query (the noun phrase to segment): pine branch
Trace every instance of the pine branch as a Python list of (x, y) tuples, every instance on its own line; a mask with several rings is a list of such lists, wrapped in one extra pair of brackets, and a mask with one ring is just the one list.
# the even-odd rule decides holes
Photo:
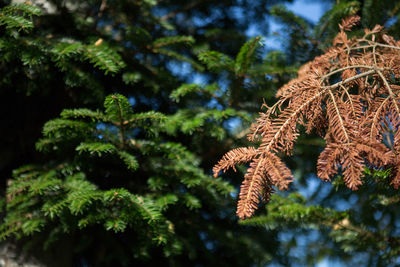
[(104, 70), (106, 74), (111, 73), (113, 74), (118, 72), (126, 66), (119, 54), (106, 44), (104, 42), (99, 45), (93, 44), (95, 45), (89, 45), (85, 47), (84, 54), (85, 58), (91, 62), (94, 66), (100, 68), (98, 69)]
[(158, 49), (153, 49), (153, 52), (156, 53), (162, 54), (176, 59), (179, 61), (181, 61), (189, 63), (191, 66), (200, 71), (204, 71), (204, 67), (194, 60), (184, 55), (180, 54), (175, 51), (171, 50), (172, 49), (156, 48)]
[(199, 54), (198, 57), (201, 62), (207, 65), (207, 67), (210, 71), (217, 72), (217, 73), (226, 70), (233, 71), (234, 69), (234, 61), (228, 56), (222, 53), (215, 51), (206, 51), (204, 52)]
[(0, 11), (0, 25), (5, 25), (7, 30), (17, 29), (19, 31), (23, 31), (27, 32), (31, 30), (34, 26), (32, 20), (32, 16), (40, 16), (41, 14), (40, 8), (29, 4), (24, 3), (22, 4), (14, 4), (6, 6)]
[(236, 58), (235, 65), (235, 71), (238, 76), (240, 76), (244, 75), (247, 71), (251, 62), (254, 62), (251, 59), (257, 56), (257, 51), (262, 45), (261, 41), (261, 37), (257, 37), (253, 38), (244, 44), (241, 48)]
[(153, 42), (151, 46), (155, 49), (159, 49), (158, 48), (167, 46), (181, 43), (185, 44), (190, 45), (194, 44), (195, 41), (193, 37), (191, 36), (174, 36), (170, 37), (163, 37), (158, 39)]

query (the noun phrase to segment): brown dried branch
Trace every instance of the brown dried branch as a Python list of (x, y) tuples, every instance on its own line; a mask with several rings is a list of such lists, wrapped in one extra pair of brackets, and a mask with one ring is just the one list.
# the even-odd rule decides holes
[(250, 167), (247, 172), (244, 178), (245, 178), (242, 184), (240, 189), (239, 200), (236, 213), (239, 218), (243, 219), (251, 217), (257, 208), (259, 201), (259, 197), (263, 189), (263, 185), (270, 184), (267, 180), (268, 179), (265, 174), (265, 170), (264, 157), (261, 157), (251, 162)]
[(237, 148), (230, 151), (226, 153), (218, 163), (218, 164), (214, 166), (213, 171), (215, 177), (217, 177), (220, 171), (226, 172), (225, 171), (230, 168), (231, 168), (235, 171), (236, 171), (235, 166), (237, 164), (242, 164), (248, 162), (252, 160), (256, 157), (257, 153), (256, 149), (253, 147), (240, 147), (242, 148)]
[[(400, 43), (392, 37), (382, 33), (383, 27), (377, 24), (372, 30), (366, 29), (363, 38), (349, 38), (345, 31), (349, 31), (359, 20), (359, 17), (351, 17), (342, 21), (339, 32), (333, 42), (333, 46), (322, 55), (302, 66), (298, 72), (298, 77), (279, 89), (276, 95), (279, 99), (274, 106), (264, 111), (252, 126), (248, 137), (251, 142), (262, 140), (258, 148), (243, 148), (232, 150), (225, 155), (214, 168), (214, 175), (229, 168), (235, 169), (235, 164), (251, 162), (242, 185), (236, 214), (243, 219), (250, 217), (257, 208), (260, 198), (268, 200), (274, 186), (280, 189), (287, 189), (293, 178), (291, 172), (277, 155), (278, 151), (290, 155), (299, 134), (298, 125), (305, 125), (308, 134), (314, 129), (326, 140), (326, 147), (319, 157), (317, 164), (317, 174), (321, 179), (329, 181), (341, 170), (345, 183), (350, 189), (355, 190), (362, 184), (363, 171), (367, 162), (370, 168), (379, 169), (393, 167), (393, 177), (391, 183), (397, 189), (400, 185), (400, 102), (400, 85), (395, 83), (400, 77)], [(386, 145), (383, 142), (383, 137), (387, 137)]]
[(355, 15), (353, 16), (351, 16), (344, 19), (342, 21), (339, 25), (339, 28), (343, 31), (350, 31), (352, 27), (356, 25), (360, 20), (361, 18), (359, 16)]

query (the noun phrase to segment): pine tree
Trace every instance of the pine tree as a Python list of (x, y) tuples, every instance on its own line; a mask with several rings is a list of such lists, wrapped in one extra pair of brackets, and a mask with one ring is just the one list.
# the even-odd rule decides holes
[[(233, 118), (250, 122), (250, 114), (246, 108), (237, 108), (241, 85), (253, 60), (258, 60), (259, 37), (247, 43), (238, 54), (233, 73), (238, 76), (234, 95), (225, 98), (221, 85), (216, 83), (206, 86), (182, 83), (188, 76), (175, 74), (168, 64), (172, 63), (200, 72), (207, 68), (204, 46), (218, 46), (219, 40), (210, 41), (202, 36), (197, 40), (187, 33), (177, 34), (178, 26), (171, 23), (175, 15), (161, 20), (156, 8), (164, 11), (173, 6), (156, 5), (153, 1), (137, 1), (135, 6), (128, 1), (109, 2), (103, 1), (97, 3), (49, 2), (50, 8), (41, 9), (31, 3), (6, 5), (0, 12), (3, 34), (1, 39), (2, 81), (4, 109), (18, 106), (21, 110), (6, 121), (10, 124), (19, 120), (17, 135), (24, 142), (22, 151), (15, 149), (18, 139), (11, 130), (5, 134), (15, 146), (6, 150), (10, 159), (2, 172), (7, 179), (7, 187), (2, 204), (1, 238), (9, 242), (13, 240), (50, 264), (59, 263), (54, 255), (63, 254), (66, 266), (82, 261), (95, 265), (115, 263), (122, 265), (135, 264), (148, 265), (163, 264), (180, 266), (196, 264), (209, 265), (232, 264), (244, 266), (269, 262), (276, 250), (276, 242), (264, 243), (264, 239), (275, 239), (276, 232), (258, 233), (257, 229), (238, 226), (235, 218), (226, 212), (233, 207), (234, 186), (222, 179), (216, 180), (211, 176), (211, 165), (218, 153), (214, 144), (233, 145), (224, 138), (234, 138), (235, 134), (226, 126)], [(238, 53), (243, 38), (238, 30), (235, 46), (227, 49), (227, 53)], [(231, 21), (229, 16), (223, 15), (222, 20)], [(205, 72), (204, 77), (216, 74)]]
[[(2, 5), (0, 13), (0, 70), (2, 131), (0, 172), (5, 190), (1, 204), (1, 236), (8, 242), (14, 242), (54, 265), (62, 258), (66, 267), (75, 264), (104, 265), (169, 265), (176, 266), (205, 265), (264, 266), (270, 262), (284, 266), (313, 265), (326, 256), (351, 264), (385, 266), (395, 265), (398, 255), (396, 232), (398, 193), (390, 184), (391, 171), (365, 169), (363, 182), (354, 193), (348, 190), (342, 177), (335, 178), (333, 185), (318, 183), (315, 191), (304, 189), (310, 184), (316, 184), (314, 163), (325, 144), (316, 134), (300, 135), (292, 157), (284, 160), (295, 177), (288, 194), (274, 193), (265, 210), (259, 209), (253, 218), (237, 223), (234, 209), (236, 193), (246, 168), (240, 167), (216, 180), (211, 177), (212, 167), (227, 150), (249, 146), (247, 129), (256, 118), (264, 99), (264, 107), (273, 105), (274, 95), (279, 88), (296, 76), (300, 66), (320, 55), (330, 47), (343, 18), (357, 14), (361, 16), (361, 25), (349, 33), (349, 37), (362, 35), (364, 28), (373, 28), (377, 23), (386, 26), (387, 34), (399, 39), (398, 22), (393, 19), (399, 12), (397, 1), (336, 1), (316, 25), (285, 8), (286, 1), (168, 1), (146, 1), (47, 1), (48, 5), (39, 9), (33, 0), (27, 4)], [(266, 16), (272, 16), (284, 26), (279, 34), (285, 41), (282, 51), (273, 51), (263, 46), (263, 37), (246, 38), (243, 32), (254, 24), (268, 39)], [(201, 83), (194, 83), (194, 77), (201, 77)], [(292, 191), (308, 192), (305, 197)]]

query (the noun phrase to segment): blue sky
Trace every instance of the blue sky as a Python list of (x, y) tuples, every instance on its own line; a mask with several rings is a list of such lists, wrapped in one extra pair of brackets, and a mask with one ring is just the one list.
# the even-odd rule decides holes
[[(320, 1), (306, 0), (298, 0), (291, 3), (285, 5), (289, 10), (313, 23), (317, 23), (324, 12), (330, 8), (330, 5), (327, 3), (321, 3)], [(275, 19), (271, 18), (270, 21), (270, 35), (266, 37), (264, 43), (268, 49), (281, 49), (281, 40), (277, 36), (272, 33), (276, 32), (280, 32), (280, 30), (283, 26), (278, 23)], [(251, 25), (247, 31), (247, 35), (252, 37), (263, 34), (257, 29), (257, 25)]]
[(298, 0), (286, 5), (289, 10), (301, 16), (306, 18), (315, 23), (318, 22), (319, 19), (322, 15), (329, 7), (330, 6), (325, 3), (321, 3), (318, 1), (302, 0)]

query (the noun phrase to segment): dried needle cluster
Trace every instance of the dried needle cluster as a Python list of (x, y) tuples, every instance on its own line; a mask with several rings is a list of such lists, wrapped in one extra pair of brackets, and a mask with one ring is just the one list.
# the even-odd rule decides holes
[(242, 219), (251, 217), (257, 208), (260, 198), (267, 201), (273, 190), (272, 186), (282, 189), (287, 189), (293, 178), (292, 173), (275, 153), (282, 152), (290, 155), (297, 137), (299, 125), (304, 125), (308, 134), (314, 129), (326, 140), (326, 147), (319, 157), (317, 164), (318, 175), (322, 180), (329, 181), (336, 173), (341, 172), (348, 187), (355, 191), (362, 183), (363, 169), (367, 166), (373, 168), (383, 168), (390, 165), (395, 167), (391, 183), (396, 189), (400, 184), (400, 161), (398, 155), (400, 151), (400, 88), (399, 84), (400, 74), (400, 42), (383, 33), (383, 26), (377, 25), (371, 30), (365, 29), (363, 38), (349, 38), (346, 33), (359, 21), (359, 17), (354, 16), (341, 21), (339, 34), (334, 39), (333, 46), (322, 55), (301, 67), (298, 73), (298, 77), (282, 87), (277, 93), (278, 101), (271, 107), (263, 105), (266, 109), (252, 126), (248, 139), (252, 141), (262, 141), (259, 147), (238, 148), (227, 152), (213, 169), (215, 176), (230, 168), (235, 169), (235, 165), (251, 162), (241, 187), (237, 209), (237, 215)]

